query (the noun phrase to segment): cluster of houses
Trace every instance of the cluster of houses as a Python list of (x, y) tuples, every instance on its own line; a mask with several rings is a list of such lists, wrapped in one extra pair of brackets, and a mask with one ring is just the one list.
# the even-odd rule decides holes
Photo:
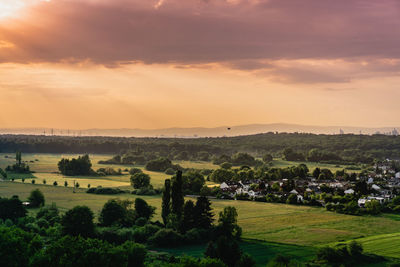
[[(318, 180), (313, 177), (309, 177), (305, 179), (297, 179), (293, 181), (291, 187), (285, 187), (289, 181), (288, 179), (281, 179), (281, 180), (265, 182), (261, 180), (241, 181), (224, 182), (220, 184), (220, 188), (224, 195), (234, 199), (240, 196), (246, 195), (249, 199), (253, 199), (265, 197), (267, 193), (273, 192), (276, 196), (295, 194), (299, 202), (303, 202), (304, 196), (307, 193), (322, 194), (328, 188), (333, 191), (342, 191), (344, 195), (355, 194), (355, 186), (356, 182), (346, 181), (340, 179), (330, 180)], [(357, 178), (365, 181), (371, 193), (368, 196), (358, 199), (358, 205), (363, 208), (368, 201), (375, 200), (382, 204), (387, 201), (389, 201), (398, 194), (400, 194), (400, 172), (396, 172), (388, 160), (375, 166), (375, 171), (368, 174), (368, 176)], [(323, 201), (321, 204), (324, 205)], [(277, 186), (279, 186), (277, 191)]]

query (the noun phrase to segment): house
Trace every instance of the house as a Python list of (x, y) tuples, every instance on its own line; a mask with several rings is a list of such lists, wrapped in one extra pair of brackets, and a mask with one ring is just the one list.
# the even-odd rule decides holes
[(365, 207), (365, 203), (368, 201), (364, 198), (360, 199), (358, 201), (358, 206), (361, 207)]
[(297, 194), (299, 194), (298, 191), (297, 191), (294, 189), (288, 193), (293, 194), (299, 195)]
[(397, 179), (400, 179), (400, 172), (397, 172), (395, 175), (396, 180)]
[(373, 184), (371, 188), (375, 190), (380, 190), (381, 188), (375, 184)]
[(367, 184), (370, 184), (374, 182), (374, 180), (371, 176), (370, 178), (368, 178)]
[(345, 194), (353, 194), (356, 192), (352, 189), (347, 189), (349, 190), (345, 190), (344, 193)]
[(222, 190), (230, 188), (230, 186), (225, 182), (224, 182), (220, 184), (220, 189), (222, 189)]

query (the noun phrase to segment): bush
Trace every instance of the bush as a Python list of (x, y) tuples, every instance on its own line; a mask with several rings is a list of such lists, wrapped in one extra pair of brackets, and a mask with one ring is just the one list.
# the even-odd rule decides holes
[(61, 219), (59, 215), (59, 213), (58, 209), (54, 203), (49, 207), (42, 207), (39, 211), (36, 216), (36, 219), (45, 219), (52, 227), (55, 223), (59, 223)]
[(157, 232), (151, 237), (149, 239), (149, 243), (150, 243), (155, 246), (160, 247), (165, 247), (178, 246), (182, 244), (184, 240), (183, 236), (177, 232), (171, 229), (162, 229)]
[(232, 168), (232, 164), (229, 162), (225, 162), (221, 164), (220, 167), (224, 169), (231, 169)]
[(38, 189), (31, 191), (29, 198), (28, 198), (31, 207), (37, 207), (44, 206), (45, 202), (45, 199), (43, 193)]
[(172, 168), (169, 168), (165, 170), (165, 174), (172, 175), (174, 175), (176, 171)]
[(149, 161), (145, 166), (146, 170), (153, 171), (165, 172), (168, 168), (174, 168), (173, 164), (172, 163), (169, 159), (160, 157), (160, 158), (153, 160)]
[(110, 226), (114, 224), (122, 224), (126, 216), (126, 209), (118, 202), (114, 199), (109, 199), (104, 205), (102, 209), (100, 214), (99, 219), (100, 224), (106, 226)]
[(106, 195), (110, 195), (126, 193), (126, 191), (124, 191), (118, 188), (106, 188), (99, 187), (95, 188), (89, 188), (86, 192), (86, 193), (97, 194)]
[(72, 209), (67, 211), (63, 217), (61, 222), (63, 229), (63, 233), (69, 235), (76, 236), (80, 235), (84, 237), (88, 237), (93, 236), (94, 232), (93, 213), (89, 207), (85, 206), (77, 206)]
[(129, 170), (129, 174), (132, 175), (134, 175), (138, 173), (142, 173), (144, 172), (140, 169), (138, 168), (132, 168)]
[(150, 185), (150, 177), (148, 174), (142, 173), (137, 173), (133, 175), (132, 175), (130, 179), (131, 183), (132, 187), (136, 189), (147, 187), (151, 186)]
[(161, 193), (160, 190), (157, 190), (153, 189), (150, 185), (150, 187), (141, 188), (136, 190), (134, 190), (133, 189), (132, 194), (139, 195), (156, 195)]

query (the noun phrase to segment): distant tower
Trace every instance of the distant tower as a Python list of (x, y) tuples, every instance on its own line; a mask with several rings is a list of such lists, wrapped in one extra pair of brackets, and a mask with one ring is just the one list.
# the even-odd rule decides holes
[(398, 136), (399, 134), (396, 128), (394, 128), (392, 132), (393, 137), (394, 136)]
[(340, 130), (340, 135), (343, 135), (344, 133), (344, 132), (341, 128)]

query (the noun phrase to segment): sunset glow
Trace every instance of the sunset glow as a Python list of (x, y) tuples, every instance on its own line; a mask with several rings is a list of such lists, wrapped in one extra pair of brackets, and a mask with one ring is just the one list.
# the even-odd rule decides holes
[(328, 1), (306, 0), (303, 5), (296, 1), (255, 1), (251, 0), (223, 1), (133, 0), (65, 0), (55, 1), (1, 0), (0, 5), (0, 20), (7, 22), (0, 25), (0, 105), (15, 112), (0, 114), (0, 122), (5, 127), (102, 127), (105, 119), (108, 127), (133, 127), (144, 128), (204, 126), (208, 127), (231, 124), (282, 122), (321, 125), (393, 126), (400, 125), (400, 107), (396, 102), (399, 96), (400, 52), (400, 9), (397, 1)]
[(19, 10), (23, 8), (25, 5), (24, 1), (22, 0), (2, 0), (0, 3), (0, 19), (4, 19), (13, 16), (15, 16)]

